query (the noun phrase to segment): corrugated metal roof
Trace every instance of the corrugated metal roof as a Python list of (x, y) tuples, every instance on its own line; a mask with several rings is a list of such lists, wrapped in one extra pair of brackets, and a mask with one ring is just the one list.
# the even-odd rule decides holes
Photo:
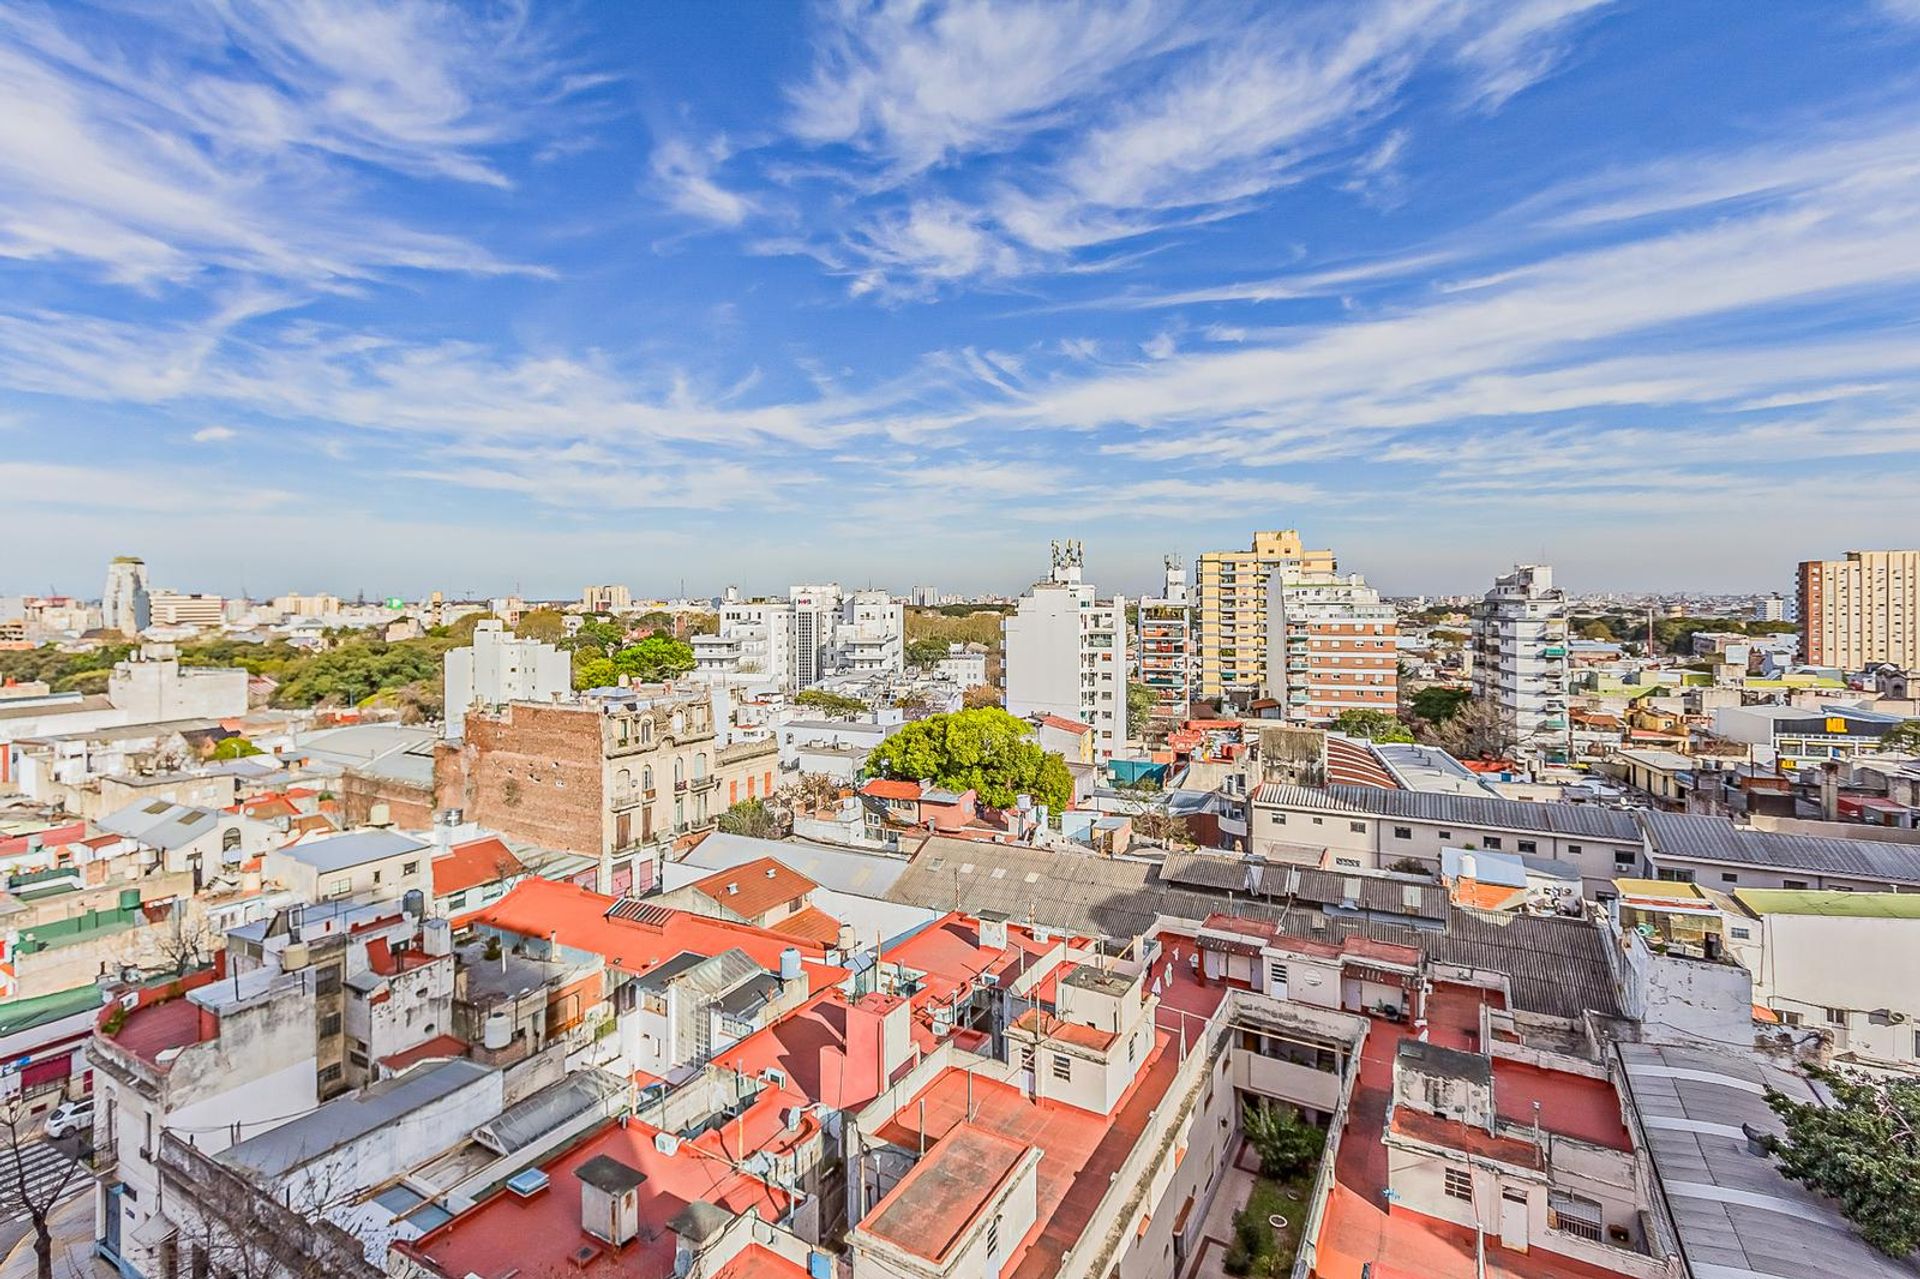
[(1463, 826), (1492, 827), (1519, 832), (1542, 831), (1556, 834), (1639, 843), (1640, 833), (1632, 812), (1598, 805), (1518, 801), (1456, 794), (1335, 785), (1320, 789), (1268, 782), (1257, 790), (1254, 800), (1255, 807), (1273, 807), (1414, 820)]
[(371, 829), (342, 834), (315, 841), (298, 843), (279, 850), (280, 854), (302, 863), (323, 874), (423, 850), (427, 845), (395, 831)]
[[(890, 895), (893, 900), (937, 910), (998, 911), (1012, 919), (1081, 934), (1127, 939), (1150, 931), (1161, 917), (1198, 922), (1219, 911), (1271, 924), (1288, 936), (1337, 943), (1354, 936), (1420, 948), (1429, 958), (1508, 974), (1516, 1008), (1570, 1020), (1591, 1008), (1613, 1017), (1619, 1009), (1600, 929), (1585, 920), (1488, 914), (1451, 908), (1444, 913), (1444, 929), (1420, 928), (1302, 904), (1288, 905), (1235, 892), (1198, 890), (1168, 883), (1153, 863), (1014, 845), (983, 844), (935, 837), (928, 839)], [(1398, 892), (1398, 881), (1378, 880)], [(1339, 880), (1333, 873), (1301, 868)], [(1268, 875), (1291, 868), (1267, 867)]]
[(1920, 848), (1869, 839), (1798, 835), (1739, 827), (1722, 817), (1644, 811), (1641, 815), (1656, 863), (1666, 858), (1761, 866), (1893, 883), (1920, 883)]
[(411, 1113), (483, 1081), (496, 1073), (491, 1067), (463, 1059), (418, 1068), (327, 1103), (308, 1114), (231, 1147), (217, 1157), (222, 1162), (270, 1180), (353, 1141), (404, 1120)]

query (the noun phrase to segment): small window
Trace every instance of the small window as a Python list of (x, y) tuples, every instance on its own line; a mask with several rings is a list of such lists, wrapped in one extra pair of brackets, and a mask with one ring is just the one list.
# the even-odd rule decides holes
[(1412, 833), (1410, 828), (1405, 826), (1395, 826), (1393, 830), (1394, 837), (1398, 839), (1407, 840), (1412, 839)]
[(1581, 855), (1583, 851), (1582, 846), (1577, 844), (1571, 844), (1567, 846), (1568, 856), (1577, 857)]
[(339, 1064), (334, 1064), (326, 1067), (318, 1072), (318, 1082), (324, 1086), (329, 1086), (340, 1081), (343, 1073), (343, 1067)]
[(1056, 1054), (1052, 1056), (1052, 1074), (1055, 1079), (1063, 1081), (1070, 1081), (1072, 1076), (1072, 1062), (1070, 1057)]
[(1824, 1009), (1825, 1020), (1830, 1026), (1843, 1027), (1848, 1026), (1849, 1016), (1848, 1011), (1842, 1008), (1828, 1007)]
[(1350, 821), (1349, 826), (1351, 832), (1364, 834), (1367, 830), (1367, 824), (1363, 821)]
[(986, 1238), (986, 1250), (990, 1258), (997, 1256), (1000, 1244), (999, 1238), (1001, 1223), (1001, 1217), (996, 1215), (990, 1222)]
[(1617, 849), (1614, 852), (1614, 860), (1617, 868), (1625, 868), (1634, 866), (1638, 859), (1633, 851)]
[(1279, 962), (1270, 962), (1269, 969), (1269, 989), (1272, 990), (1287, 985), (1289, 978), (1287, 964)]
[(1472, 1198), (1472, 1186), (1470, 1174), (1465, 1170), (1447, 1166), (1444, 1175), (1444, 1190), (1446, 1195), (1470, 1202)]
[(1494, 836), (1485, 836), (1482, 841), (1485, 848), (1491, 850), (1499, 850), (1502, 846), (1502, 838)]
[(1324, 825), (1324, 819), (1319, 816), (1314, 816), (1312, 819), (1313, 824), (1318, 825)]
[(1728, 872), (1723, 872), (1721, 875), (1721, 881), (1727, 883), (1738, 883), (1738, 873)]
[(1729, 932), (1731, 937), (1738, 940), (1746, 940), (1750, 938), (1751, 934), (1750, 928), (1743, 926), (1729, 926)]
[(1528, 840), (1520, 840), (1517, 845), (1519, 853), (1526, 854), (1536, 853), (1537, 849), (1536, 841)]
[(1452, 839), (1452, 833), (1447, 830), (1442, 830), (1437, 833), (1440, 840), (1445, 841)]
[(1271, 819), (1273, 824), (1280, 825), (1286, 824), (1287, 820), (1286, 814), (1282, 813), (1274, 813)]
[(341, 1014), (333, 1013), (323, 1018), (320, 1023), (319, 1030), (320, 1036), (329, 1037), (340, 1035), (342, 1022)]
[(1807, 881), (1790, 879), (1788, 880), (1783, 880), (1783, 888), (1791, 890), (1806, 890), (1809, 886)]

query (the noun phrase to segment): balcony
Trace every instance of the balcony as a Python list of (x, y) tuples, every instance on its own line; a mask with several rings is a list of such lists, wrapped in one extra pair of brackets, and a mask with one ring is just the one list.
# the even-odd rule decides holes
[(717, 787), (719, 778), (715, 773), (704, 776), (694, 778), (690, 784), (692, 791), (696, 793), (711, 790)]

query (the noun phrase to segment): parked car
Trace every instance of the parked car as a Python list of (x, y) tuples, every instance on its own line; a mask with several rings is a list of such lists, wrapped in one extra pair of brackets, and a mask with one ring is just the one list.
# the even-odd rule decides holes
[(46, 1137), (58, 1138), (81, 1132), (90, 1132), (93, 1124), (94, 1103), (91, 1097), (63, 1102), (48, 1115), (45, 1127)]

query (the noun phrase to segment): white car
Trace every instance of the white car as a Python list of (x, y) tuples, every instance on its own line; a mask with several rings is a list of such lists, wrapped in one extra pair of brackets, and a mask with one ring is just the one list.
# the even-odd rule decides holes
[(63, 1102), (50, 1113), (46, 1121), (45, 1130), (47, 1138), (59, 1138), (78, 1132), (90, 1130), (93, 1123), (94, 1101), (90, 1097)]

